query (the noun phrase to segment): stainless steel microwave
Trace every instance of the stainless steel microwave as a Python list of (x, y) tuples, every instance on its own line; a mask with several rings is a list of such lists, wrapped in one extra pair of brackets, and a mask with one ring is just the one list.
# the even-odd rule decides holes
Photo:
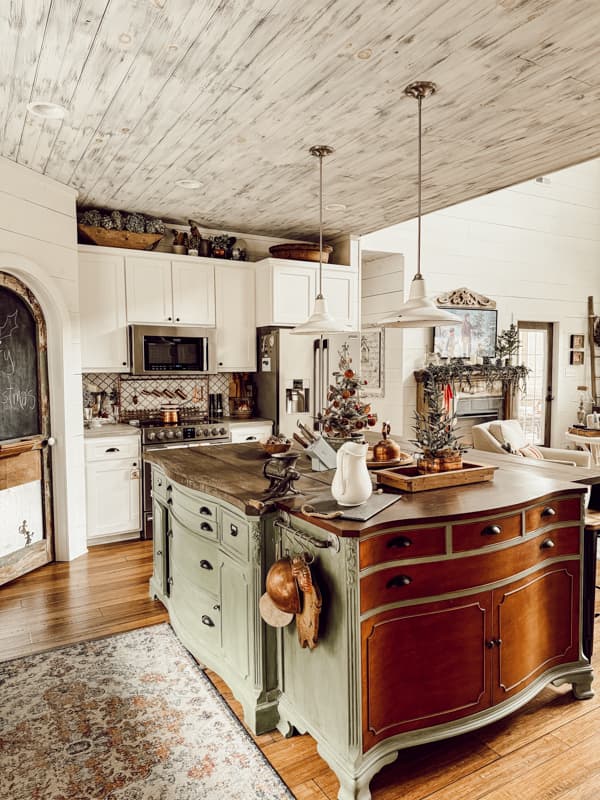
[(215, 329), (191, 327), (129, 325), (132, 374), (137, 375), (182, 375), (190, 373), (199, 373), (216, 372), (216, 336)]

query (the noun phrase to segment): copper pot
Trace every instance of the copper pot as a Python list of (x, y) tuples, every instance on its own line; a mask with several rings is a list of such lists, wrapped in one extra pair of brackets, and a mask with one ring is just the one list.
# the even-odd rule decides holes
[(179, 421), (179, 409), (175, 408), (164, 408), (164, 406), (161, 410), (161, 421), (165, 424), (177, 424)]
[(392, 440), (387, 438), (391, 432), (391, 427), (389, 422), (383, 422), (382, 433), (383, 438), (373, 446), (373, 461), (384, 462), (399, 459), (400, 457), (400, 448), (398, 444)]
[(290, 613), (299, 613), (301, 609), (300, 596), (297, 582), (292, 572), (292, 560), (288, 557), (276, 560), (271, 567), (266, 577), (266, 589), (269, 596), (277, 607), (282, 611)]

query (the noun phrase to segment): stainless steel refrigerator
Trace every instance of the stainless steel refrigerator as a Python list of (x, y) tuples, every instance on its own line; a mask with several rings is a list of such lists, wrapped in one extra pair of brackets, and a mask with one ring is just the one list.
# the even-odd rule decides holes
[(356, 333), (343, 333), (314, 338), (291, 333), (292, 329), (267, 326), (257, 329), (257, 372), (254, 379), (256, 399), (256, 414), (261, 417), (274, 420), (274, 432), (285, 434), (290, 438), (297, 427), (297, 420), (308, 426), (315, 427), (316, 414), (327, 406), (327, 391), (330, 383), (335, 383), (335, 372), (346, 362), (357, 372), (360, 367), (360, 335)]

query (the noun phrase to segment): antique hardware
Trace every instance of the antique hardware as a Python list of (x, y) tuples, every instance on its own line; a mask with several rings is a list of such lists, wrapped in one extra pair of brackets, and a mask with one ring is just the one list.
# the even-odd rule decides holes
[(213, 530), (212, 526), (208, 523), (206, 522), (202, 522), (200, 528), (203, 531), (211, 531)]
[(156, 552), (156, 556), (159, 557), (163, 555), (163, 551), (161, 550), (157, 550)]
[(269, 479), (270, 483), (264, 494), (264, 501), (278, 497), (283, 497), (290, 494), (298, 494), (299, 492), (294, 486), (294, 481), (298, 480), (301, 476), (299, 472), (295, 469), (296, 462), (299, 457), (299, 453), (282, 453), (275, 454), (263, 465), (263, 474), (265, 478)]
[(500, 534), (502, 530), (501, 526), (495, 525), (491, 525), (486, 527), (481, 531), (481, 535), (491, 535), (495, 536)]
[(199, 508), (199, 513), (206, 516), (212, 516), (212, 512), (211, 511), (208, 507), (204, 506), (203, 506)]
[(407, 575), (402, 574), (393, 577), (387, 582), (386, 587), (387, 588), (403, 587), (411, 583), (413, 579)]
[(338, 554), (340, 550), (340, 541), (338, 536), (330, 532), (326, 532), (327, 540), (318, 539), (310, 535), (291, 527), (289, 514), (282, 512), (279, 518), (275, 520), (274, 525), (280, 532), (289, 534), (301, 542), (316, 548), (323, 549), (331, 547)]
[(541, 513), (542, 518), (543, 517), (552, 517), (556, 516), (556, 510), (552, 507), (545, 507)]
[(213, 566), (212, 565), (208, 560), (204, 559), (203, 559), (198, 563), (200, 563), (200, 567), (206, 570), (213, 570)]
[(230, 535), (234, 537), (238, 537), (238, 528), (236, 524), (230, 523)]
[(395, 548), (408, 547), (412, 545), (413, 543), (411, 539), (405, 536), (399, 536), (395, 537), (387, 542), (387, 548)]
[(214, 627), (214, 623), (212, 619), (207, 615), (202, 615), (201, 620), (202, 624), (203, 624), (209, 627)]
[(555, 543), (552, 539), (548, 538), (549, 539), (545, 539), (541, 544), (540, 547), (544, 549), (550, 549), (555, 547)]
[(120, 452), (119, 448), (115, 447), (110, 447), (106, 449), (105, 452), (108, 453)]

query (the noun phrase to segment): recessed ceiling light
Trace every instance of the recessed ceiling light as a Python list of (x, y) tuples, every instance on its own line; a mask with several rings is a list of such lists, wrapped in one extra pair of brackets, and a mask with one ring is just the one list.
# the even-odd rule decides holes
[(367, 60), (371, 58), (372, 54), (372, 50), (368, 48), (366, 48), (359, 50), (356, 54), (357, 58), (361, 60)]
[(175, 181), (175, 184), (183, 188), (190, 189), (200, 188), (204, 184), (198, 180), (190, 179), (181, 179)]
[(48, 119), (63, 119), (67, 112), (66, 108), (60, 105), (50, 102), (40, 101), (27, 104), (27, 110), (34, 115)]
[(330, 203), (325, 206), (325, 209), (329, 211), (342, 211), (346, 210), (347, 206), (345, 204), (337, 203)]
[(179, 48), (180, 47), (176, 44), (170, 44), (167, 49), (170, 51), (177, 51)]
[(122, 33), (119, 37), (119, 41), (123, 44), (127, 44), (131, 43), (132, 39), (132, 36), (127, 33)]

